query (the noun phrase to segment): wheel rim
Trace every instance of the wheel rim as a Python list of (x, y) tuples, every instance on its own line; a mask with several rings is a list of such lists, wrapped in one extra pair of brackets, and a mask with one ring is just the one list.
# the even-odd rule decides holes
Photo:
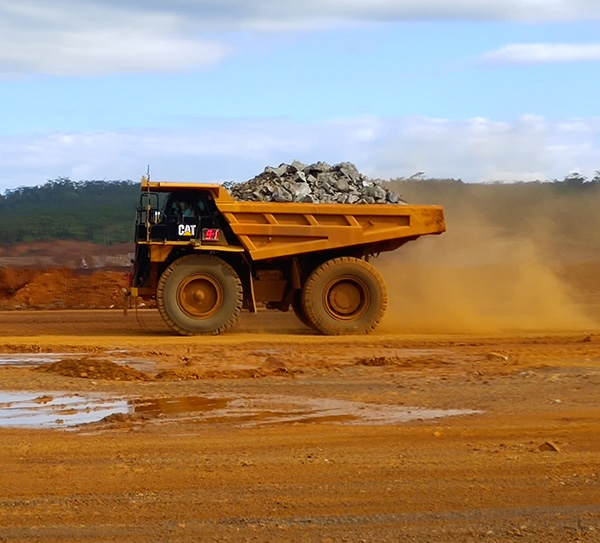
[(351, 321), (360, 319), (368, 309), (370, 297), (368, 287), (363, 281), (356, 277), (337, 278), (329, 283), (323, 292), (323, 304), (328, 314), (332, 317), (338, 320)]
[(197, 274), (187, 278), (181, 282), (177, 292), (177, 299), (179, 307), (190, 317), (198, 319), (205, 319), (214, 316), (222, 306), (224, 297), (222, 288), (220, 284), (216, 279), (209, 275), (203, 274)]

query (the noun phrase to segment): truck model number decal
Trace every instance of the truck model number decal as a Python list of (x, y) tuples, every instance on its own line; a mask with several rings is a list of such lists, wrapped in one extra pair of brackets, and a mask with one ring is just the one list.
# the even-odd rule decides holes
[(220, 236), (220, 229), (216, 228), (204, 228), (202, 231), (202, 235), (201, 237), (202, 241), (218, 241)]

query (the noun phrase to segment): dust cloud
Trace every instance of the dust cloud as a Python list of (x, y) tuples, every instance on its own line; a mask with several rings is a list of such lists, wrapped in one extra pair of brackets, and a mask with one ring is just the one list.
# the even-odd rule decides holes
[[(373, 262), (382, 273), (388, 289), (388, 308), (380, 329), (386, 332), (435, 333), (476, 333), (522, 331), (579, 330), (597, 329), (598, 325), (577, 300), (576, 281), (567, 284), (557, 272), (556, 252), (541, 250), (535, 239), (524, 237), (518, 238), (481, 221), (471, 220), (469, 225), (448, 226), (448, 232), (440, 236), (421, 238), (392, 253), (386, 253)], [(553, 253), (553, 262), (546, 257)]]

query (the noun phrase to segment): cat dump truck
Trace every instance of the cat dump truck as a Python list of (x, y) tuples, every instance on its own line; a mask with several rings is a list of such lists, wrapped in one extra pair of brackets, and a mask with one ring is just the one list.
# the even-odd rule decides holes
[(135, 254), (129, 297), (154, 300), (161, 316), (172, 329), (184, 335), (223, 333), (235, 325), (242, 308), (256, 313), (258, 307), (286, 311), (291, 307), (301, 322), (318, 332), (331, 335), (368, 333), (378, 325), (387, 305), (386, 287), (379, 273), (369, 260), (371, 256), (395, 249), (421, 236), (445, 232), (443, 207), (394, 204), (347, 204), (254, 202), (234, 200), (223, 186), (216, 184), (196, 184), (149, 181), (143, 177), (135, 233)]

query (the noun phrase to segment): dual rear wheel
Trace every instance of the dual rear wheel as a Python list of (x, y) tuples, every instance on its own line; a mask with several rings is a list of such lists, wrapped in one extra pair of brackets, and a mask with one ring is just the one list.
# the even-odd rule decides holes
[(366, 261), (352, 257), (341, 257), (324, 262), (311, 273), (302, 290), (297, 292), (292, 305), (297, 316), (304, 324), (328, 335), (363, 334), (370, 332), (379, 324), (387, 306), (387, 294), (384, 281), (376, 269)]

